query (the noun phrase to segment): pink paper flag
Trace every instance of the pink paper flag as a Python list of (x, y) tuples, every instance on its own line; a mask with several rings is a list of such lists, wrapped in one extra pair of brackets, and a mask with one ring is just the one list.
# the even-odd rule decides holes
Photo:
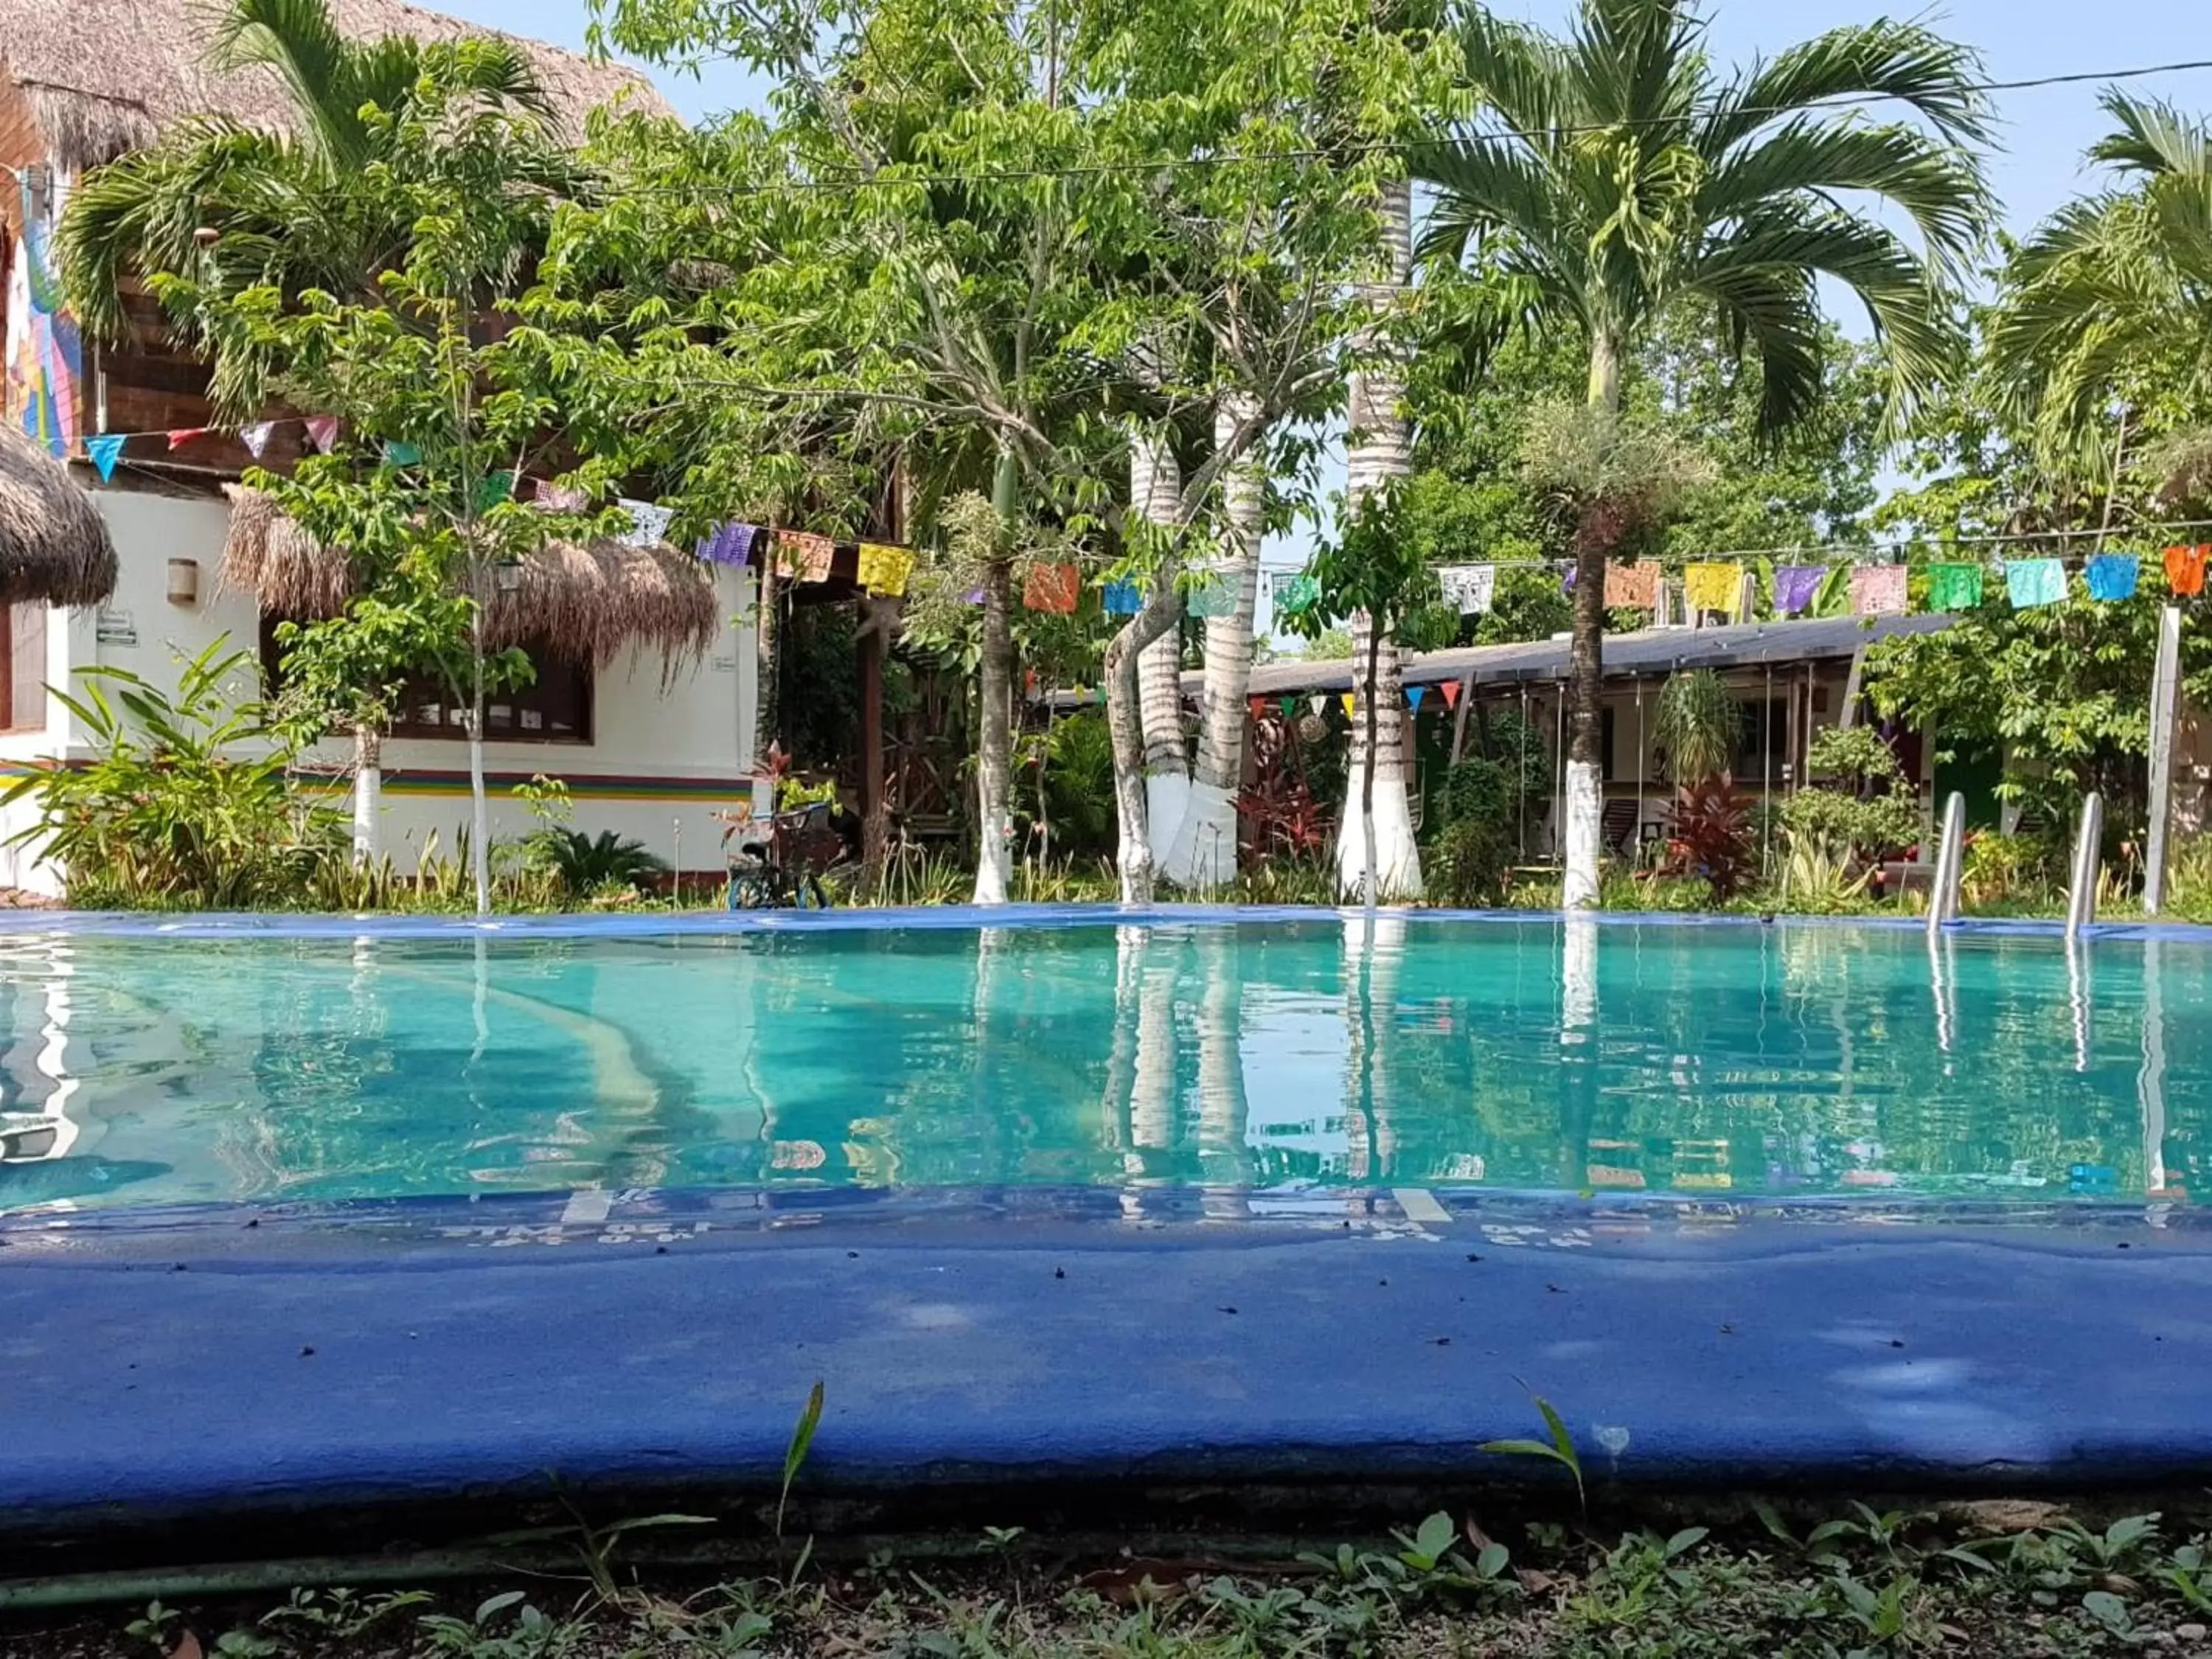
[(168, 450), (173, 453), (208, 434), (211, 429), (204, 427), (172, 429), (167, 433)]
[(337, 417), (325, 416), (313, 416), (305, 418), (304, 424), (307, 434), (319, 453), (328, 455), (333, 448), (338, 434), (339, 423)]

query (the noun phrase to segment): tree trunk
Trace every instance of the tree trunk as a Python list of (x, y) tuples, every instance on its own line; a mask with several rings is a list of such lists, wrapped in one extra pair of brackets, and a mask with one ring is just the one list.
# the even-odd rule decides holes
[(1140, 709), (1139, 664), (1145, 649), (1168, 631), (1179, 629), (1183, 604), (1170, 568), (1156, 582), (1154, 598), (1109, 641), (1104, 659), (1108, 720), (1113, 750), (1121, 902), (1129, 905), (1148, 905), (1154, 898), (1155, 864), (1152, 854), (1144, 736)]
[[(1398, 651), (1385, 630), (1376, 638), (1367, 617), (1354, 617), (1355, 662), (1363, 665), (1355, 685), (1355, 732), (1372, 732), (1371, 740), (1355, 743), (1355, 767), (1349, 779), (1338, 845), (1339, 883), (1346, 893), (1358, 888), (1372, 899), (1381, 889), (1401, 899), (1418, 898), (1423, 885), (1404, 769), (1403, 700)], [(1370, 356), (1348, 381), (1347, 511), (1355, 514), (1370, 494), (1411, 474), (1411, 435), (1402, 410), (1403, 373), (1378, 333), (1370, 342)], [(1411, 270), (1411, 185), (1402, 179), (1388, 185), (1380, 213), (1384, 276), (1366, 286), (1366, 301), (1379, 319), (1398, 306)], [(1371, 860), (1365, 845), (1370, 816), (1376, 844)]]
[[(1603, 586), (1610, 548), (1604, 513), (1586, 513), (1576, 541), (1576, 588), (1568, 702), (1571, 731), (1563, 793), (1565, 810), (1563, 904), (1569, 910), (1596, 908), (1601, 894), (1602, 785)], [(1590, 407), (1615, 414), (1620, 410), (1625, 342), (1616, 330), (1601, 327), (1593, 337), (1589, 381)]]
[(778, 651), (780, 644), (776, 625), (775, 570), (772, 537), (764, 536), (758, 568), (755, 622), (757, 669), (754, 729), (749, 735), (748, 752), (756, 769), (778, 738)]
[(488, 916), (492, 909), (489, 854), (489, 827), (483, 744), (485, 710), (483, 612), (479, 602), (471, 625), (471, 686), (467, 731), (471, 799), (471, 870), (477, 916)]
[(380, 735), (373, 728), (363, 725), (354, 731), (356, 759), (353, 790), (352, 860), (356, 868), (368, 868), (377, 862), (380, 848)]
[(980, 696), (981, 704), (978, 759), (978, 861), (974, 903), (995, 906), (1007, 902), (1011, 880), (1012, 826), (1010, 807), (1012, 662), (1011, 562), (1003, 556), (992, 562), (986, 574)]
[[(1264, 468), (1255, 446), (1224, 473), (1221, 525), (1226, 555), (1213, 576), (1226, 586), (1231, 602), (1228, 611), (1207, 617), (1205, 630), (1205, 675), (1199, 748), (1188, 806), (1165, 866), (1170, 879), (1189, 890), (1212, 890), (1233, 885), (1238, 871), (1237, 798), (1241, 788), (1249, 717), (1247, 706), (1253, 662), (1265, 483)], [(1216, 445), (1229, 445), (1251, 414), (1254, 402), (1248, 393), (1224, 393), (1216, 410)]]
[[(1157, 637), (1139, 653), (1138, 668), (1144, 775), (1152, 862), (1156, 870), (1167, 865), (1190, 797), (1189, 753), (1182, 716), (1181, 672), (1182, 641), (1180, 626)], [(1182, 482), (1179, 465), (1164, 439), (1139, 431), (1132, 434), (1129, 461), (1132, 509), (1143, 520), (1172, 535), (1177, 516)]]

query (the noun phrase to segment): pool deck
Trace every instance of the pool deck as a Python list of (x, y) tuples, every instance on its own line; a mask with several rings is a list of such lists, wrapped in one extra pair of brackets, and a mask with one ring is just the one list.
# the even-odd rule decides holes
[[(827, 1401), (802, 1487), (818, 1493), (1091, 1482), (1528, 1481), (1542, 1470), (1478, 1449), (1484, 1440), (1541, 1435), (1533, 1395), (1557, 1406), (1601, 1487), (1990, 1492), (2179, 1486), (2212, 1477), (2212, 1217), (2167, 1203), (1700, 1200), (1391, 1188), (1249, 1194), (1157, 1188), (924, 1192), (659, 1191), (0, 1217), (0, 1534), (20, 1540), (204, 1519), (301, 1516), (471, 1497), (775, 1492), (795, 1416), (817, 1379)], [(128, 928), (198, 936), (247, 924), (198, 918)], [(118, 927), (106, 919), (24, 916), (9, 931)], [(352, 920), (267, 926), (252, 931), (361, 933)]]

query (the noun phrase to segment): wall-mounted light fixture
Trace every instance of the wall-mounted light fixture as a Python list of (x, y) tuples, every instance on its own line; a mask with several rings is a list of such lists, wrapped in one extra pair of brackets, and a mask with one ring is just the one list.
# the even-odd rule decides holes
[(494, 577), (495, 591), (501, 595), (511, 595), (520, 591), (522, 579), (522, 564), (519, 558), (509, 557), (498, 560), (494, 566)]
[(173, 558), (167, 562), (167, 599), (172, 605), (186, 607), (195, 606), (198, 603), (200, 588), (200, 568), (198, 561), (184, 558)]

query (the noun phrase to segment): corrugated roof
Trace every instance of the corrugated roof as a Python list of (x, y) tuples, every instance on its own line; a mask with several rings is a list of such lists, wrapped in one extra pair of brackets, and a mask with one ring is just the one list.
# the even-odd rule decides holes
[[(1685, 669), (1716, 669), (1850, 658), (1867, 644), (1889, 637), (1941, 631), (1953, 622), (1948, 614), (1787, 620), (1699, 629), (1675, 628), (1606, 635), (1603, 664), (1607, 678), (1656, 676)], [(1471, 672), (1477, 684), (1561, 682), (1567, 678), (1571, 646), (1562, 639), (1498, 646), (1463, 647), (1411, 655), (1405, 659), (1404, 679), (1408, 685), (1464, 681)], [(1349, 659), (1299, 660), (1273, 663), (1254, 670), (1249, 695), (1262, 696), (1350, 690), (1353, 686), (1354, 665)], [(1194, 672), (1184, 676), (1185, 692), (1196, 695), (1203, 682), (1203, 673)]]
[[(283, 127), (289, 102), (273, 74), (257, 69), (235, 74), (211, 75), (203, 62), (212, 22), (208, 0), (0, 0), (0, 53), (7, 76), (30, 100), (53, 161), (76, 171), (149, 142), (164, 125), (196, 112), (224, 115), (251, 125)], [(570, 136), (579, 136), (589, 110), (615, 101), (662, 115), (672, 112), (655, 88), (637, 71), (533, 40), (520, 40)], [(402, 33), (428, 42), (499, 33), (394, 0), (331, 0), (340, 28), (359, 40)]]

